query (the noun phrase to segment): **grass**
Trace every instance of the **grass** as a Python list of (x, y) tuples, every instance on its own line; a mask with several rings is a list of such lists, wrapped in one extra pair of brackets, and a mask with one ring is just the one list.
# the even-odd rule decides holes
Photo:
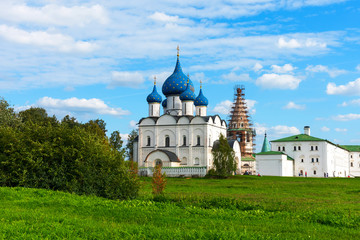
[(164, 197), (153, 199), (151, 192), (151, 178), (143, 178), (143, 187), (138, 199), (127, 201), (113, 201), (91, 196), (84, 196), (38, 189), (10, 188), (0, 188), (0, 239), (164, 239), (325, 239), (360, 239), (360, 179), (328, 179), (237, 176), (226, 180), (210, 179), (193, 179), (169, 178)]

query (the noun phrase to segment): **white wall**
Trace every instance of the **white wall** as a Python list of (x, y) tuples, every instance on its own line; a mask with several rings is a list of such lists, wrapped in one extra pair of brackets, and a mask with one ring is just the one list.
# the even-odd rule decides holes
[(360, 152), (350, 152), (349, 154), (350, 164), (352, 163), (353, 165), (352, 167), (350, 166), (350, 175), (353, 176), (360, 177)]

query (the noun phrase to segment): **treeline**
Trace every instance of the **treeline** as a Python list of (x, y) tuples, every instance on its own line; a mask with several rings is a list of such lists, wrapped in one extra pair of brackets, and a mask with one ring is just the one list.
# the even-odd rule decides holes
[[(41, 108), (32, 108), (16, 113), (5, 100), (0, 98), (0, 186), (14, 187), (18, 186), (34, 188), (42, 188), (65, 191), (80, 194), (94, 195), (112, 199), (122, 199), (135, 198), (139, 190), (139, 181), (134, 166), (125, 161), (126, 150), (122, 147), (123, 142), (118, 131), (113, 132), (109, 138), (106, 135), (106, 123), (102, 120), (92, 120), (86, 123), (78, 123), (75, 118), (67, 116), (60, 121), (54, 116), (48, 116), (46, 110)], [(132, 139), (137, 132), (132, 132)], [(128, 152), (131, 158), (132, 152)]]

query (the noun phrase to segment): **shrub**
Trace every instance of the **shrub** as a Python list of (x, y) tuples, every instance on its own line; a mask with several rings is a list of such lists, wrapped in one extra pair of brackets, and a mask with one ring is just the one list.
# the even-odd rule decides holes
[(164, 172), (162, 175), (161, 170), (161, 166), (159, 163), (154, 169), (152, 181), (152, 192), (154, 196), (162, 195), (164, 190), (166, 186), (166, 175)]

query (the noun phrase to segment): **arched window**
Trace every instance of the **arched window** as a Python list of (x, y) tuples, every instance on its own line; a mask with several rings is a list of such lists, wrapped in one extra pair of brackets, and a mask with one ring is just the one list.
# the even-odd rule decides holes
[(282, 150), (285, 151), (285, 147), (283, 146)]
[(186, 146), (186, 137), (187, 136), (183, 135), (183, 146)]
[(247, 133), (246, 138), (247, 136), (247, 142), (250, 142), (250, 133)]
[(195, 162), (194, 165), (199, 165), (200, 163), (199, 162), (199, 158), (195, 158)]
[(278, 151), (280, 152), (281, 151), (281, 147), (279, 145), (278, 147)]
[(147, 142), (146, 146), (150, 146), (151, 144), (151, 140), (150, 136), (147, 136)]
[(200, 144), (200, 136), (198, 134), (197, 139), (197, 146), (201, 145)]
[(170, 145), (170, 138), (167, 134), (165, 137), (165, 147), (169, 147)]
[(314, 175), (316, 175), (316, 170), (314, 170)]

